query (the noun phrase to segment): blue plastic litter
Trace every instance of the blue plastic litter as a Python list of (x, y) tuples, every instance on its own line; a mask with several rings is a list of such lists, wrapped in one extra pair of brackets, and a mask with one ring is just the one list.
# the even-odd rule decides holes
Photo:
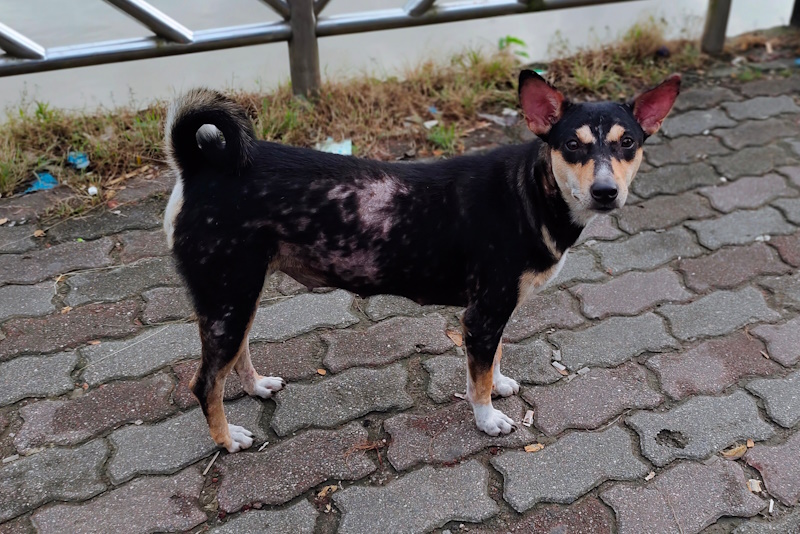
[(81, 152), (73, 152), (68, 152), (67, 162), (76, 169), (80, 170), (84, 169), (88, 167), (90, 162), (88, 157), (85, 153)]
[(352, 155), (352, 143), (351, 139), (346, 139), (341, 142), (335, 142), (332, 137), (328, 137), (326, 141), (322, 143), (318, 143), (315, 148), (320, 151), (325, 152), (342, 155)]
[(438, 113), (438, 108), (437, 110), (436, 106), (429, 106), (428, 111), (433, 115), (439, 114)]
[(796, 66), (800, 66), (800, 57), (796, 58), (795, 59), (795, 64)]
[(25, 194), (37, 191), (46, 190), (52, 189), (58, 185), (58, 180), (49, 173), (44, 172), (40, 173), (35, 173), (37, 178), (35, 182), (24, 191)]

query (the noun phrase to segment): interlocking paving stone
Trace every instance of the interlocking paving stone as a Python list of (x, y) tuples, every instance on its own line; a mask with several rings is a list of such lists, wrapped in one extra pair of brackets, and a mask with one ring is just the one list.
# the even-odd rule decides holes
[(82, 375), (83, 379), (92, 386), (116, 378), (132, 378), (145, 375), (173, 361), (200, 356), (201, 347), (197, 324), (191, 324), (175, 324), (146, 329), (136, 337), (122, 341), (104, 342), (98, 345), (85, 347), (80, 351), (87, 360), (87, 366)]
[(136, 204), (122, 205), (118, 208), (119, 214), (108, 211), (104, 211), (84, 217), (69, 219), (48, 231), (50, 237), (58, 241), (74, 240), (79, 238), (87, 240), (94, 239), (103, 236), (123, 232), (127, 230), (139, 230), (156, 228), (162, 225), (161, 213), (163, 209), (163, 203), (155, 200)]
[(788, 177), (793, 184), (800, 187), (800, 166), (787, 166), (783, 167), (780, 167), (776, 170), (780, 173)]
[(719, 103), (727, 101), (738, 101), (742, 98), (729, 88), (721, 87), (720, 86), (707, 88), (692, 88), (681, 92), (680, 97), (675, 101), (674, 110), (681, 111), (697, 108), (709, 108), (716, 107)]
[[(206, 419), (198, 407), (187, 412), (155, 424), (129, 425), (116, 430), (109, 435), (109, 439), (114, 446), (115, 452), (107, 467), (110, 480), (115, 484), (119, 484), (141, 474), (171, 474), (211, 454), (218, 447), (210, 437)], [(254, 398), (246, 398), (235, 402), (226, 404), (225, 411), (229, 423), (242, 426), (254, 434), (257, 440), (262, 440), (264, 435), (259, 426), (263, 404)]]
[[(694, 160), (699, 160), (711, 155), (725, 154), (729, 151), (717, 138), (710, 136), (700, 136), (696, 137), (682, 137), (657, 145), (646, 147), (645, 152), (646, 159), (654, 166), (661, 166), (671, 164), (679, 164), (688, 163)], [(729, 130), (719, 130), (724, 132)]]
[[(436, 411), (422, 415), (403, 413), (384, 421), (384, 428), (392, 437), (387, 456), (396, 470), (403, 471), (421, 463), (447, 464), (456, 462), (490, 446), (510, 447), (519, 447), (536, 441), (536, 437), (525, 426), (520, 426), (516, 432), (502, 436), (492, 437), (477, 429), (471, 407), (468, 402), (458, 402)], [(502, 411), (516, 422), (521, 422), (527, 408), (516, 396), (493, 402), (495, 408)]]
[(162, 322), (189, 318), (192, 314), (193, 310), (186, 291), (183, 287), (159, 287), (141, 293), (145, 303), (143, 315), (143, 321), (148, 324), (158, 323)]
[(788, 113), (796, 113), (800, 112), (800, 108), (794, 101), (791, 96), (785, 95), (772, 97), (762, 96), (739, 102), (726, 102), (722, 104), (732, 118), (736, 120), (749, 119), (763, 119)]
[(578, 377), (568, 383), (524, 389), (522, 397), (535, 406), (535, 426), (549, 436), (555, 436), (569, 428), (589, 430), (597, 428), (615, 416), (631, 408), (644, 409), (654, 408), (663, 402), (664, 397), (649, 386), (645, 369), (631, 361), (613, 369), (593, 369), (587, 374)]
[(796, 432), (786, 440), (784, 444), (769, 446), (760, 444), (749, 450), (745, 456), (746, 463), (758, 469), (764, 479), (767, 491), (776, 497), (787, 506), (793, 506), (800, 502), (800, 432)]
[(795, 508), (791, 511), (778, 518), (767, 521), (759, 521), (755, 519), (748, 520), (735, 529), (731, 534), (792, 534), (796, 532), (800, 532), (800, 509)]
[(747, 146), (761, 146), (780, 138), (785, 137), (793, 136), (797, 134), (797, 126), (788, 121), (773, 118), (771, 119), (756, 121), (748, 121), (740, 124), (733, 128), (728, 129), (714, 130), (713, 134), (719, 136), (728, 147), (738, 150)]
[(713, 207), (723, 212), (728, 213), (737, 209), (758, 207), (777, 198), (797, 195), (797, 191), (787, 185), (784, 177), (774, 173), (758, 177), (745, 177), (728, 184), (708, 187), (700, 189), (699, 192), (708, 198)]
[(662, 194), (678, 194), (698, 187), (712, 185), (719, 182), (719, 174), (706, 162), (696, 162), (688, 165), (669, 165), (640, 174), (633, 182), (631, 187), (634, 193), (644, 198), (648, 198)]
[(780, 366), (762, 356), (763, 344), (741, 331), (727, 336), (703, 342), (685, 352), (654, 355), (645, 364), (658, 375), (663, 391), (675, 400), (698, 394), (714, 394), (719, 393), (742, 378), (748, 376), (768, 376), (780, 371)]
[(608, 276), (598, 268), (594, 256), (586, 250), (578, 250), (570, 252), (561, 271), (550, 285), (550, 287), (557, 287), (568, 284), (575, 281), (595, 281), (604, 279)]
[(52, 448), (4, 465), (0, 469), (0, 521), (5, 521), (31, 510), (53, 500), (73, 501), (87, 499), (103, 491), (106, 487), (101, 478), (101, 468), (108, 454), (108, 447), (102, 440), (96, 440), (76, 448)]
[(615, 274), (634, 269), (649, 270), (678, 258), (693, 257), (702, 254), (703, 249), (697, 245), (692, 236), (686, 229), (678, 227), (662, 232), (642, 232), (637, 235), (626, 240), (607, 243), (599, 243), (593, 246), (600, 256), (604, 266)]
[(688, 304), (673, 304), (663, 305), (659, 310), (669, 321), (674, 335), (684, 341), (701, 337), (722, 335), (733, 331), (747, 324), (759, 321), (773, 321), (780, 318), (780, 314), (769, 308), (761, 292), (753, 287), (747, 287), (734, 291), (717, 291)]
[(345, 327), (358, 322), (358, 318), (349, 311), (351, 305), (353, 301), (353, 295), (343, 290), (338, 290), (327, 293), (318, 294), (312, 293), (298, 295), (276, 304), (258, 309), (250, 331), (251, 340), (280, 341), (323, 327)]
[(737, 390), (733, 394), (722, 397), (697, 396), (691, 398), (684, 403), (662, 413), (639, 411), (627, 417), (627, 422), (639, 435), (643, 454), (657, 466), (664, 466), (677, 458), (694, 459), (701, 459), (736, 442), (748, 439), (759, 440), (767, 439), (775, 435), (772, 427), (761, 420), (755, 400), (742, 390)]
[(774, 202), (773, 204), (783, 211), (787, 219), (795, 224), (800, 225), (800, 199), (794, 198), (796, 199), (781, 199)]
[(762, 79), (748, 82), (740, 86), (740, 90), (746, 97), (763, 96), (775, 96), (796, 94), (800, 89), (800, 77), (794, 76), (788, 78), (768, 79)]
[(707, 200), (695, 193), (691, 192), (675, 196), (656, 197), (637, 204), (623, 207), (618, 217), (620, 228), (631, 234), (636, 234), (644, 230), (652, 230), (668, 228), (686, 220), (695, 220), (707, 218), (716, 213), (708, 206)]
[(580, 244), (592, 239), (599, 240), (614, 240), (624, 235), (614, 224), (613, 218), (609, 216), (600, 216), (592, 219), (584, 229), (579, 238), (576, 244)]
[(773, 144), (763, 147), (747, 147), (736, 151), (729, 155), (722, 155), (709, 158), (710, 162), (721, 175), (729, 179), (745, 176), (757, 176), (768, 172), (779, 166), (790, 164), (796, 161), (777, 145)]
[(762, 398), (769, 417), (782, 426), (788, 428), (795, 426), (800, 420), (800, 370), (788, 375), (784, 378), (753, 380), (746, 386), (748, 390)]
[(121, 242), (123, 246), (120, 256), (120, 260), (124, 263), (130, 263), (143, 258), (169, 255), (170, 251), (166, 242), (166, 235), (162, 229), (151, 231), (135, 230), (124, 233), (119, 236)]
[(616, 366), (646, 351), (658, 351), (670, 348), (677, 348), (678, 344), (666, 331), (663, 320), (651, 312), (635, 317), (613, 317), (605, 320), (595, 326), (579, 331), (563, 331), (550, 335), (549, 339), (561, 348), (563, 364), (573, 371), (585, 366)]
[(612, 315), (635, 315), (657, 304), (665, 302), (684, 302), (693, 296), (681, 286), (679, 276), (670, 269), (658, 269), (660, 270), (645, 273), (637, 272), (629, 272), (602, 284), (581, 284), (573, 287), (572, 291), (581, 301), (583, 314), (591, 318), (602, 318)]
[(262, 532), (272, 534), (313, 534), (318, 513), (312, 504), (304, 500), (288, 508), (280, 510), (251, 510), (209, 531), (212, 534), (237, 534)]
[(367, 305), (364, 311), (367, 316), (374, 321), (379, 321), (397, 315), (416, 315), (428, 310), (433, 310), (441, 308), (441, 306), (422, 306), (404, 297), (389, 295), (377, 295), (369, 298)]
[(0, 534), (30, 534), (33, 530), (33, 526), (31, 525), (30, 518), (23, 516), (13, 520), (0, 524)]
[(109, 254), (114, 245), (111, 239), (105, 237), (95, 241), (66, 243), (48, 248), (17, 255), (11, 254), (0, 254), (0, 284), (31, 284), (40, 282), (60, 274), (82, 269), (106, 267), (113, 262)]
[(32, 235), (37, 228), (33, 225), (18, 225), (20, 226), (8, 227), (6, 226), (0, 227), (0, 254), (22, 253), (32, 250), (36, 248), (36, 243)]
[(767, 343), (767, 349), (771, 358), (783, 365), (788, 367), (794, 365), (800, 361), (800, 318), (795, 318), (781, 325), (762, 325), (752, 329), (752, 333), (761, 338)]
[(117, 382), (100, 387), (72, 400), (46, 400), (30, 404), (21, 408), (20, 414), (25, 422), (14, 438), (14, 444), (21, 453), (46, 444), (70, 445), (80, 442), (123, 424), (139, 420), (146, 422), (154, 421), (173, 413), (176, 408), (170, 402), (169, 397), (173, 387), (173, 380), (163, 373), (141, 381)]
[(702, 221), (688, 222), (687, 225), (695, 231), (701, 244), (711, 249), (717, 249), (725, 245), (737, 245), (748, 244), (754, 241), (756, 237), (764, 235), (777, 235), (794, 233), (797, 229), (787, 222), (776, 209), (768, 206), (754, 211), (737, 211), (718, 218)]
[(47, 282), (31, 286), (9, 285), (0, 287), (0, 322), (12, 317), (21, 316), (40, 316), (53, 312), (55, 308), (51, 301), (54, 295), (54, 287), (52, 283)]
[(262, 502), (266, 504), (282, 504), (325, 481), (357, 480), (373, 472), (377, 468), (364, 451), (357, 451), (355, 447), (368, 441), (368, 432), (356, 422), (337, 430), (311, 430), (288, 440), (269, 446), (261, 452), (228, 455), (220, 459), (218, 464), (221, 474), (221, 482), (217, 495), (221, 509), (227, 512), (233, 512), (252, 502)]
[(800, 273), (796, 272), (790, 276), (774, 277), (767, 278), (760, 281), (760, 285), (768, 288), (774, 294), (778, 306), (783, 306), (792, 305), (796, 307), (800, 307)]
[(769, 243), (777, 249), (783, 261), (795, 267), (800, 267), (800, 232), (787, 236), (778, 236), (771, 238)]
[(485, 467), (474, 460), (456, 467), (437, 469), (426, 467), (409, 474), (382, 487), (371, 487), (353, 486), (333, 494), (334, 504), (343, 512), (339, 528), (340, 534), (374, 532), (411, 533), (426, 532), (452, 521), (479, 522), (496, 515), (499, 511), (498, 505), (487, 495), (489, 475)]
[(791, 270), (788, 266), (782, 263), (773, 249), (763, 243), (755, 243), (748, 246), (721, 249), (709, 255), (698, 258), (682, 260), (678, 263), (678, 268), (684, 275), (688, 287), (698, 292), (705, 292), (713, 288), (732, 288), (756, 277), (769, 274), (784, 274)]
[(127, 533), (188, 531), (207, 520), (207, 515), (199, 508), (198, 501), (203, 485), (203, 478), (196, 469), (189, 469), (170, 477), (146, 477), (138, 479), (120, 488), (115, 489), (82, 506), (58, 505), (37, 511), (31, 518), (38, 531), (43, 534), (56, 534), (66, 532), (86, 534)]
[(493, 528), (486, 527), (469, 531), (474, 534), (521, 533), (550, 534), (613, 534), (615, 521), (612, 513), (595, 497), (591, 496), (569, 506), (549, 505), (542, 506), (532, 513), (502, 523), (498, 526)]
[(91, 304), (74, 309), (66, 313), (34, 318), (15, 318), (4, 323), (2, 327), (6, 339), (0, 339), (0, 360), (21, 353), (47, 353), (74, 347), (91, 340), (106, 338), (122, 337), (136, 332), (139, 328), (135, 321), (138, 310), (138, 304), (134, 299), (112, 304)]
[[(549, 384), (557, 381), (563, 377), (551, 366), (552, 348), (542, 340), (536, 340), (525, 344), (504, 344), (501, 368), (504, 374), (522, 383), (541, 384)], [(466, 385), (466, 360), (464, 356), (445, 356), (432, 357), (422, 363), (430, 375), (430, 379), (427, 392), (430, 398), (439, 403), (451, 401), (455, 393), (464, 393)]]
[(548, 502), (568, 504), (600, 484), (607, 480), (631, 480), (645, 475), (649, 470), (646, 464), (636, 458), (630, 436), (621, 428), (614, 426), (600, 432), (573, 432), (535, 454), (519, 451), (506, 452), (492, 459), (491, 463), (504, 477), (504, 499), (518, 512), (524, 512), (539, 502)]
[(518, 342), (548, 328), (572, 328), (582, 323), (583, 319), (577, 311), (575, 301), (567, 291), (557, 291), (553, 293), (534, 295), (530, 296), (515, 312), (505, 327), (504, 338), (512, 342)]
[(70, 291), (65, 300), (68, 305), (75, 306), (94, 301), (109, 302), (117, 301), (129, 296), (138, 294), (150, 287), (166, 285), (174, 285), (180, 283), (171, 258), (158, 258), (144, 259), (134, 264), (122, 266), (111, 270), (74, 275), (67, 280)]
[(600, 497), (616, 511), (618, 534), (637, 534), (645, 532), (657, 532), (667, 534), (696, 534), (723, 516), (752, 517), (762, 509), (767, 503), (747, 490), (744, 472), (736, 462), (717, 460), (710, 465), (695, 463), (682, 463), (670, 468), (645, 485), (617, 484), (601, 493)]
[(271, 424), (278, 435), (282, 436), (302, 428), (310, 426), (330, 428), (373, 411), (385, 411), (396, 408), (404, 409), (413, 405), (413, 400), (405, 391), (408, 375), (404, 367), (400, 363), (381, 369), (371, 369), (355, 368), (313, 384), (289, 384), (275, 396), (277, 406)]
[(736, 122), (730, 119), (721, 109), (716, 108), (708, 110), (704, 109), (686, 112), (682, 114), (669, 117), (665, 120), (662, 129), (663, 134), (669, 137), (675, 137), (689, 135), (697, 135), (701, 134), (706, 130), (723, 127), (731, 127), (736, 125)]
[(59, 395), (73, 389), (74, 385), (70, 375), (78, 360), (78, 356), (73, 352), (43, 356), (33, 356), (19, 357), (5, 363), (0, 364), (0, 375), (3, 379), (0, 389), (0, 406), (11, 404), (27, 397), (42, 397)]
[(288, 296), (308, 292), (308, 288), (285, 273), (278, 271), (270, 276), (269, 281), (273, 283), (275, 288), (282, 294)]
[(442, 354), (452, 347), (453, 343), (445, 333), (447, 322), (441, 315), (433, 314), (422, 318), (400, 317), (392, 318), (370, 327), (365, 332), (346, 330), (323, 333), (322, 338), (328, 345), (328, 350), (323, 360), (324, 366), (334, 372), (339, 372), (350, 367), (370, 365), (378, 366), (388, 364), (416, 353)]

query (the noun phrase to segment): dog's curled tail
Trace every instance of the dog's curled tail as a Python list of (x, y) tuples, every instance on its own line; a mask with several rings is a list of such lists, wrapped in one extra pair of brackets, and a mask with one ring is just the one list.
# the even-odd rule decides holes
[(256, 140), (252, 124), (244, 108), (218, 92), (206, 89), (194, 89), (173, 101), (169, 108), (165, 128), (165, 149), (171, 168), (180, 176), (185, 177), (211, 165), (222, 170), (233, 171), (237, 173), (249, 165)]

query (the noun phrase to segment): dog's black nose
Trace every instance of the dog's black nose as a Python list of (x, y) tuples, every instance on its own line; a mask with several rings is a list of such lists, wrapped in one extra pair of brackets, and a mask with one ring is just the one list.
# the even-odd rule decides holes
[(595, 183), (591, 186), (590, 191), (592, 198), (596, 201), (602, 204), (607, 204), (615, 200), (618, 194), (618, 190), (616, 186), (612, 184)]

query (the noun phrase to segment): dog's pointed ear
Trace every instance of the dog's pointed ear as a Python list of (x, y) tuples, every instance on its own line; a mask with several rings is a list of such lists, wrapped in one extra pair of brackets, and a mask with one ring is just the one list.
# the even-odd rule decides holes
[(634, 99), (632, 103), (633, 114), (646, 134), (650, 136), (657, 132), (666, 117), (670, 111), (680, 91), (681, 79), (680, 74), (672, 74), (658, 86), (643, 93)]
[(538, 136), (546, 135), (554, 124), (562, 117), (565, 99), (562, 93), (557, 90), (538, 74), (530, 70), (521, 70), (519, 78), (519, 100), (529, 129)]

